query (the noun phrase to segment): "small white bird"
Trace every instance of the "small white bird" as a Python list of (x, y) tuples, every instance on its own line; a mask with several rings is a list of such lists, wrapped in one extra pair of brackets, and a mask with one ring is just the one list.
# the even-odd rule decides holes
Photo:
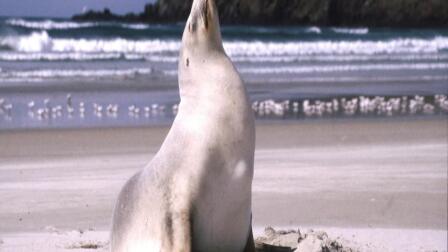
[(4, 104), (3, 107), (7, 116), (11, 117), (12, 113), (13, 105), (11, 104)]
[(71, 94), (67, 94), (66, 101), (67, 99), (66, 103), (67, 107), (67, 111), (69, 115), (69, 116), (73, 116), (72, 115), (74, 112), (74, 108), (72, 102), (72, 98)]
[(423, 113), (427, 115), (435, 114), (434, 113), (435, 109), (434, 105), (427, 103), (423, 106)]
[(27, 104), (29, 109), (33, 109), (35, 107), (35, 103), (33, 100), (31, 101)]
[(79, 105), (79, 112), (80, 114), (84, 114), (85, 112), (85, 107), (84, 102), (80, 102)]

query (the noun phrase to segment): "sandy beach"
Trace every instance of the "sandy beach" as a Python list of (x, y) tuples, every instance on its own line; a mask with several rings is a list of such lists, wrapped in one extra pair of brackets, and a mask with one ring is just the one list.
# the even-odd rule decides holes
[[(447, 199), (448, 125), (446, 119), (428, 118), (407, 119), (310, 120), (298, 122), (258, 122), (255, 170), (253, 185), (253, 222), (256, 236), (261, 234), (265, 227), (304, 229), (312, 228), (326, 231), (330, 236), (343, 238), (360, 251), (447, 251)], [(168, 130), (167, 126), (144, 128), (11, 131), (0, 131), (0, 251), (96, 251), (107, 251), (108, 232), (113, 205), (118, 192), (127, 179), (146, 164), (156, 152)]]

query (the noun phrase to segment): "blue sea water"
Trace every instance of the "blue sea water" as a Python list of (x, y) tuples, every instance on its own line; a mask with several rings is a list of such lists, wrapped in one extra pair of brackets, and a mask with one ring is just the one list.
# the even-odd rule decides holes
[[(158, 123), (168, 123), (173, 119), (179, 98), (177, 92), (177, 61), (183, 24), (135, 24), (111, 22), (77, 22), (63, 19), (14, 18), (0, 18), (0, 129), (17, 129), (57, 127), (130, 126)], [(315, 110), (311, 115), (315, 117), (341, 115), (334, 110), (357, 98), (355, 115), (361, 114), (361, 99), (370, 99), (378, 107), (382, 103), (391, 107), (391, 98), (420, 101), (416, 112), (447, 115), (442, 104), (448, 92), (448, 29), (410, 29), (318, 27), (285, 27), (223, 26), (222, 30), (225, 50), (235, 64), (245, 81), (256, 112), (259, 117), (277, 120), (306, 118), (307, 114), (305, 103)], [(336, 99), (337, 103), (323, 113), (319, 109), (329, 105)], [(376, 107), (369, 115), (384, 114)], [(406, 104), (407, 111), (393, 114), (408, 114), (410, 104)]]

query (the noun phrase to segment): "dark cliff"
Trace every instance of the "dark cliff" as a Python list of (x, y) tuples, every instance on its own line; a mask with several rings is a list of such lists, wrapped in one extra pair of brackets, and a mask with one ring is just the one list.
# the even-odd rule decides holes
[[(334, 26), (365, 26), (376, 27), (380, 26), (397, 27), (448, 27), (448, 0), (443, 0), (216, 0), (220, 15), (221, 22), (225, 24), (250, 24), (273, 25), (311, 25)], [(84, 20), (108, 21), (112, 20), (134, 22), (150, 22), (157, 23), (185, 21), (189, 13), (192, 0), (159, 0), (153, 4), (147, 4), (143, 12), (139, 14), (129, 14), (122, 16), (115, 15), (106, 10), (102, 12), (95, 12), (91, 11), (84, 14), (74, 16), (73, 20), (86, 21)]]

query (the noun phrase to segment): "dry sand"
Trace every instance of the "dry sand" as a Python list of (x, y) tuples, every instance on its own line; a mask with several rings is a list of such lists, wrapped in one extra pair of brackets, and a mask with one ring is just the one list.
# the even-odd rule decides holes
[[(257, 128), (257, 144), (255, 170), (253, 186), (253, 211), (255, 234), (261, 235), (263, 228), (268, 225), (280, 228), (314, 228), (326, 231), (330, 236), (343, 238), (362, 251), (447, 251), (447, 176), (448, 130), (447, 119), (420, 119), (368, 120), (313, 120), (302, 122), (280, 123), (258, 123)], [(125, 181), (151, 159), (163, 140), (168, 128), (164, 127), (129, 129), (42, 130), (14, 132), (0, 132), (0, 251), (79, 251), (106, 250), (111, 214), (116, 195)]]

